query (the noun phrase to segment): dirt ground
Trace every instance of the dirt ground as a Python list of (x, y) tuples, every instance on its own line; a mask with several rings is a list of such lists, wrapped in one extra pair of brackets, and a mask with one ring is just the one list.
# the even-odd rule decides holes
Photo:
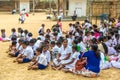
[[(74, 75), (70, 73), (65, 73), (61, 71), (54, 71), (50, 68), (46, 69), (47, 70), (28, 71), (27, 69), (28, 63), (26, 64), (21, 64), (13, 63), (13, 60), (16, 58), (10, 58), (6, 52), (10, 43), (8, 42), (0, 42), (0, 80), (120, 80), (120, 75), (119, 77), (120, 71), (120, 70), (112, 68), (107, 70), (102, 70), (99, 77), (97, 78), (86, 78), (79, 75)], [(31, 13), (30, 15), (26, 20), (25, 24), (19, 24), (18, 21), (19, 15), (4, 14), (0, 14), (0, 29), (6, 29), (6, 33), (9, 37), (11, 29), (11, 28), (15, 28), (22, 27), (23, 29), (27, 29), (34, 34), (34, 38), (35, 37), (39, 36), (37, 32), (41, 24), (44, 23), (46, 25), (45, 29), (47, 28), (51, 28), (52, 25), (56, 23), (57, 22), (49, 21), (51, 20), (46, 20), (46, 17), (44, 13), (37, 13), (33, 16)], [(69, 29), (68, 24), (69, 22), (63, 22), (63, 30), (65, 31)]]

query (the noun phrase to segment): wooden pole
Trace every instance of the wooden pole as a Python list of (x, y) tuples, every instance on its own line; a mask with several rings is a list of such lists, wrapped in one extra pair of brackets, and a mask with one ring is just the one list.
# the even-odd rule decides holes
[(33, 1), (33, 16), (35, 13), (34, 14), (35, 11), (35, 4), (34, 0)]
[(51, 5), (51, 0), (50, 0), (49, 4), (50, 8), (50, 13), (51, 15), (51, 10), (52, 12), (51, 8), (52, 10)]
[(59, 16), (60, 6), (60, 0), (58, 0), (58, 14)]
[(62, 5), (63, 3), (63, 14), (66, 15), (65, 10), (66, 10), (65, 3), (66, 5), (66, 0), (63, 0)]

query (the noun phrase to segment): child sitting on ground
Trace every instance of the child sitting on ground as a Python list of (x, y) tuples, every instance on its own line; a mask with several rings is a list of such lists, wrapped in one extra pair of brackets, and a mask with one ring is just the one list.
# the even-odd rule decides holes
[(13, 40), (12, 45), (10, 45), (9, 50), (9, 55), (13, 56), (11, 55), (16, 52), (16, 46), (17, 42), (15, 40), (14, 42)]
[[(35, 61), (31, 62), (29, 68), (28, 66), (28, 70), (33, 69), (33, 70), (37, 69), (41, 69), (42, 70), (46, 68), (47, 68), (48, 63), (45, 55), (44, 55), (40, 53), (41, 49), (39, 48), (37, 48), (36, 51), (36, 56), (37, 56)], [(42, 50), (43, 50), (44, 52), (45, 48), (44, 46)]]
[(75, 45), (73, 46), (72, 47), (72, 52), (69, 62), (64, 64), (61, 64), (59, 68), (58, 66), (58, 69), (63, 68), (64, 68), (65, 72), (66, 70), (70, 70), (74, 69), (76, 61), (78, 60), (78, 56), (81, 54), (78, 52), (77, 51), (77, 46)]
[(9, 41), (11, 40), (8, 38), (6, 38), (6, 36), (5, 29), (1, 29), (1, 36), (0, 41), (6, 42)]
[(23, 41), (22, 45), (23, 49), (22, 53), (20, 53), (14, 61), (15, 62), (22, 63), (26, 63), (31, 61), (34, 55), (34, 53), (32, 49), (33, 48), (29, 46), (29, 42), (27, 41)]

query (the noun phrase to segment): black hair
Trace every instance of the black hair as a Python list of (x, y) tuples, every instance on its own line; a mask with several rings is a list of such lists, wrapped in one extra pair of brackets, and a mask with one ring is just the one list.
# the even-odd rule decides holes
[(46, 39), (44, 40), (45, 44), (49, 43), (49, 41), (50, 40)]
[(72, 23), (70, 23), (69, 26), (72, 26)]
[(5, 29), (1, 29), (1, 32), (5, 32)]
[(28, 36), (31, 37), (34, 35), (32, 33), (28, 33)]
[(81, 37), (79, 37), (78, 40), (79, 44), (82, 40), (83, 42), (83, 38)]
[(16, 45), (18, 43), (16, 41), (12, 41), (12, 45)]
[(61, 36), (58, 40), (58, 41), (62, 43), (64, 41), (64, 37)]
[(92, 36), (93, 34), (94, 36), (94, 32), (90, 32)]
[(69, 35), (72, 35), (72, 32), (69, 32)]
[(98, 58), (100, 58), (100, 53), (98, 49), (98, 45), (96, 44), (92, 44), (94, 45), (91, 45), (92, 50), (95, 52), (95, 56)]
[(69, 35), (67, 33), (66, 38), (69, 38)]
[(118, 38), (119, 36), (119, 34), (115, 34), (115, 38)]
[(47, 46), (44, 42), (41, 47), (42, 51), (44, 47), (48, 47)]
[(112, 30), (110, 33), (113, 37), (114, 33)]
[(44, 24), (40, 25), (43, 27), (46, 25)]
[(73, 49), (76, 51), (78, 50), (76, 45), (73, 45), (72, 48)]
[(85, 32), (85, 35), (89, 34), (91, 32), (87, 31), (89, 32)]
[(41, 52), (41, 48), (37, 48), (36, 51)]
[(93, 31), (98, 33), (99, 32), (98, 29), (93, 29), (95, 30)]
[(94, 29), (91, 27), (89, 27), (89, 29)]
[(50, 29), (47, 29), (46, 32), (48, 31), (52, 32), (51, 31)]
[(54, 45), (55, 45), (55, 41), (51, 41), (51, 44)]
[(16, 32), (16, 29), (14, 28), (11, 29), (12, 32)]
[(50, 39), (50, 35), (47, 34), (45, 37), (45, 38)]
[(25, 40), (22, 42), (22, 44), (29, 45), (29, 41)]
[(23, 39), (19, 39), (18, 42), (23, 42), (25, 40)]
[(41, 40), (40, 36), (39, 38), (38, 36), (37, 40)]
[(89, 23), (89, 21), (87, 20), (83, 21)]
[(110, 40), (111, 38), (111, 36), (107, 36), (107, 39)]
[(73, 42), (75, 43), (73, 44), (78, 44), (78, 40), (75, 39)]
[(94, 38), (91, 40), (93, 44), (97, 44), (97, 40), (98, 39)]
[(22, 28), (20, 31), (21, 34), (24, 32)]
[(68, 42), (69, 41), (65, 38), (64, 37), (63, 42), (66, 41)]
[(29, 41), (25, 40), (22, 42), (22, 44), (29, 45)]
[(20, 33), (22, 29), (23, 28), (18, 28), (18, 32)]
[(27, 34), (28, 34), (28, 30), (24, 30), (24, 33)]
[(31, 43), (35, 43), (37, 41), (34, 39), (32, 39), (28, 42)]
[(94, 28), (96, 29), (98, 26), (94, 24), (93, 27)]
[(62, 44), (59, 40), (58, 42), (57, 40), (56, 45), (61, 45)]

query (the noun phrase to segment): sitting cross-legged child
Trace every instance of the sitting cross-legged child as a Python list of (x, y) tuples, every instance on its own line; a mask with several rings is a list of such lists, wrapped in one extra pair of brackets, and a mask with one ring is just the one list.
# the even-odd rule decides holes
[[(38, 47), (36, 50), (36, 60), (31, 62), (30, 65), (29, 67), (28, 65), (28, 70), (33, 69), (33, 70), (38, 69), (42, 69), (40, 70), (46, 69), (48, 64), (46, 56), (40, 53), (41, 51), (40, 47), (39, 49)], [(45, 51), (45, 47), (44, 48), (43, 46), (42, 51)]]
[(13, 41), (9, 48), (9, 53), (8, 51), (9, 55), (11, 55), (16, 52), (16, 46), (17, 42), (15, 41)]
[(23, 50), (17, 57), (14, 61), (15, 62), (22, 63), (26, 63), (31, 61), (34, 55), (34, 54), (33, 50), (31, 46), (29, 46), (29, 42), (27, 41), (23, 41), (22, 45), (23, 49)]

